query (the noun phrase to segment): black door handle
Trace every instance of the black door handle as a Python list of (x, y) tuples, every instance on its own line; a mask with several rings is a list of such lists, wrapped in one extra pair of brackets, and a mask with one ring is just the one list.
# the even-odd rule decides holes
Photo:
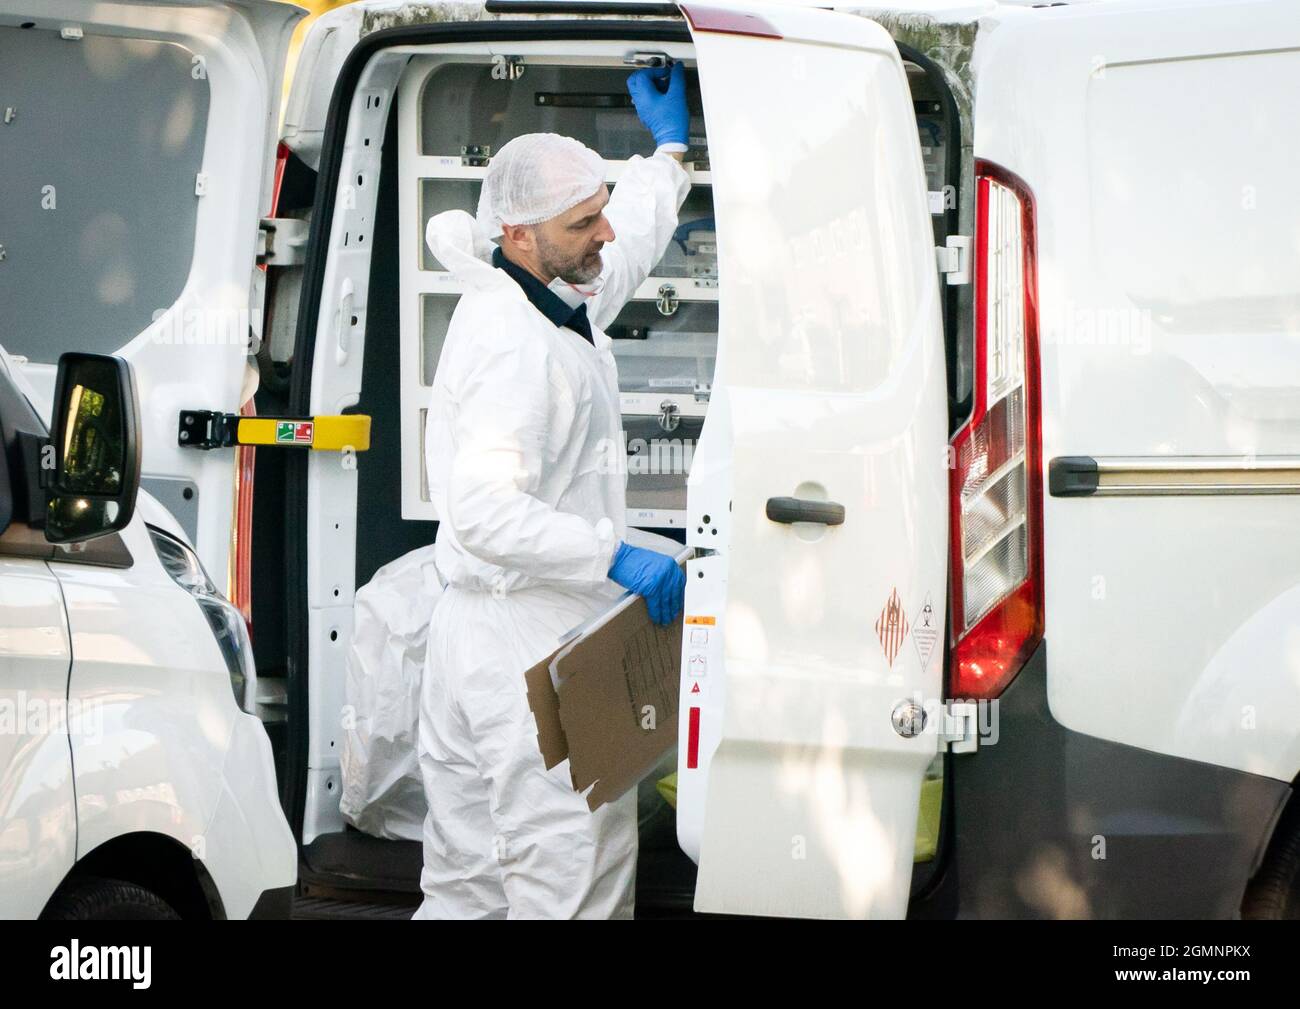
[(808, 522), (831, 526), (843, 524), (845, 517), (845, 509), (843, 505), (833, 502), (808, 500), (791, 497), (771, 497), (766, 504), (766, 516), (773, 521), (783, 523)]

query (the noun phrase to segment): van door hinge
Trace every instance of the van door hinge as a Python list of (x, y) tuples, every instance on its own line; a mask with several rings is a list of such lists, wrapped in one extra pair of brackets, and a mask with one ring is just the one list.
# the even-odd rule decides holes
[(289, 418), (248, 416), (205, 410), (181, 410), (179, 419), (178, 442), (179, 446), (207, 450), (244, 445), (310, 449), (318, 451), (361, 452), (369, 449), (371, 418), (365, 415), (316, 416), (309, 418)]
[(208, 411), (196, 410), (194, 411), (181, 411), (178, 444), (182, 447), (188, 447), (207, 450), (232, 446), (238, 444), (236, 434), (239, 415)]
[(956, 286), (970, 283), (971, 237), (962, 235), (952, 235), (947, 237), (945, 246), (935, 248), (939, 272), (945, 275), (948, 285)]
[(940, 741), (948, 745), (950, 752), (957, 754), (976, 752), (978, 742), (978, 713), (977, 704), (973, 702), (948, 702), (943, 709), (943, 725), (940, 730)]
[(258, 242), (256, 252), (256, 262), (260, 264), (280, 266), (302, 265), (305, 261), (305, 254), (310, 225), (310, 221), (294, 218), (264, 218), (259, 222)]

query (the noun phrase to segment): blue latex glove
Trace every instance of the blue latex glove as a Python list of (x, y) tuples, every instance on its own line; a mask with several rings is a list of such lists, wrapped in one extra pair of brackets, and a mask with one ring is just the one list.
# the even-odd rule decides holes
[[(685, 67), (679, 61), (670, 68), (643, 68), (632, 73), (627, 80), (628, 90), (640, 119), (653, 136), (656, 146), (668, 143), (679, 143), (685, 146), (689, 144), (689, 115), (686, 100)], [(659, 83), (666, 82), (666, 90), (660, 91)]]
[(685, 575), (673, 558), (657, 552), (620, 543), (607, 576), (620, 585), (644, 597), (652, 620), (659, 625), (671, 624), (683, 610)]

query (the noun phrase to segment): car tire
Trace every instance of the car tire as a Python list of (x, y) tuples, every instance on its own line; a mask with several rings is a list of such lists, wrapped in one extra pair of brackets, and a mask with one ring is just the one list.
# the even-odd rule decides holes
[(142, 886), (125, 881), (93, 877), (85, 877), (70, 881), (51, 901), (42, 915), (42, 920), (79, 921), (114, 920), (180, 920), (180, 915), (162, 898)]
[(1285, 920), (1300, 920), (1300, 805), (1293, 803), (1280, 820), (1261, 867), (1248, 886), (1242, 907), (1242, 917), (1246, 919)]

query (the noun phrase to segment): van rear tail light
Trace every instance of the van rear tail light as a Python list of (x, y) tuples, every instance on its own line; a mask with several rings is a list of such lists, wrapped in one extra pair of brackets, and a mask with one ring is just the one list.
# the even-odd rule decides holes
[(977, 162), (977, 215), (975, 245), (975, 375), (972, 417), (953, 438), (950, 495), (951, 519), (953, 649), (950, 696), (973, 699), (997, 696), (1013, 679), (1041, 639), (1043, 627), (1041, 444), (1034, 212), (1032, 196), (1021, 180), (988, 162)]

